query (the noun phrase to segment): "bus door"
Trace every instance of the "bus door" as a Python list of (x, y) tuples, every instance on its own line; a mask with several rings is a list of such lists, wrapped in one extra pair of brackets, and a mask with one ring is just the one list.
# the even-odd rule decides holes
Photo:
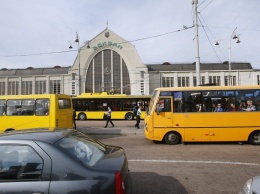
[(156, 106), (156, 110), (153, 118), (154, 130), (154, 136), (156, 137), (160, 137), (164, 131), (166, 128), (166, 130), (172, 128), (173, 116), (173, 109), (172, 111), (173, 106), (172, 104), (173, 98), (171, 97), (160, 97), (158, 102)]

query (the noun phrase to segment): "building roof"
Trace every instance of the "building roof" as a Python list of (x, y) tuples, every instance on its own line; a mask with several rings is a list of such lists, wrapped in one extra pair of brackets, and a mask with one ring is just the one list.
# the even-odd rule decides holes
[[(146, 64), (147, 67), (149, 72), (154, 71), (196, 71), (196, 66), (195, 62), (193, 63), (187, 63), (173, 64), (166, 62), (162, 64)], [(225, 63), (200, 63), (200, 70), (203, 71), (211, 71), (222, 70), (227, 71), (229, 70), (229, 66), (228, 62), (223, 62)], [(253, 69), (250, 63), (244, 62), (241, 63), (233, 62), (231, 64), (231, 69), (234, 70), (251, 70)]]
[(29, 67), (26, 69), (8, 69), (4, 68), (0, 70), (0, 76), (6, 77), (7, 76), (18, 76), (35, 75), (53, 75), (68, 74), (70, 67), (64, 67), (56, 66), (52, 68), (35, 68)]
[[(68, 72), (71, 67), (64, 67), (56, 66), (52, 68), (35, 68), (29, 67), (26, 69), (8, 69), (4, 68), (0, 70), (0, 77), (13, 76), (17, 76), (38, 75), (55, 75), (68, 74)], [(166, 62), (162, 64), (146, 64), (147, 67), (149, 72), (156, 71), (196, 71), (196, 64), (194, 63), (187, 63), (173, 64)], [(214, 71), (218, 70), (220, 71), (222, 70), (227, 71), (229, 70), (229, 66), (228, 62), (223, 62), (225, 63), (201, 63), (200, 66), (200, 70), (203, 71)], [(232, 70), (253, 70), (253, 69), (250, 63), (245, 63), (247, 62), (242, 63), (232, 62), (231, 65)]]

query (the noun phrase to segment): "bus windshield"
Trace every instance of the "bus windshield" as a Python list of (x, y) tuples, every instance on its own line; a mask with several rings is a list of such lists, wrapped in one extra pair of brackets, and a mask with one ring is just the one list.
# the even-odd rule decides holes
[(149, 107), (148, 112), (148, 114), (149, 116), (152, 110), (153, 104), (154, 106), (156, 95), (157, 97), (158, 92), (156, 89), (153, 93), (152, 97), (151, 98)]

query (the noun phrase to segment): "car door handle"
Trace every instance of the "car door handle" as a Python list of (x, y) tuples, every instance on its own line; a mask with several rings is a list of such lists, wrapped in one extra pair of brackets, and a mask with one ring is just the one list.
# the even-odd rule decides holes
[(34, 194), (45, 194), (42, 192), (33, 192), (35, 193), (31, 193)]

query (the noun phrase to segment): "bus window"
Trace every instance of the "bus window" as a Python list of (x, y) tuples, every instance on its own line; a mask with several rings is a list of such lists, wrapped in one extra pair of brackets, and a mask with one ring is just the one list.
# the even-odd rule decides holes
[(5, 100), (0, 100), (0, 116), (5, 115)]
[(181, 106), (183, 105), (182, 100), (182, 93), (181, 91), (178, 91), (174, 92), (174, 112), (182, 112), (183, 107)]
[(69, 99), (58, 99), (59, 109), (70, 109), (71, 108), (71, 104)]
[(161, 98), (159, 101), (159, 112), (171, 112), (171, 98)]
[(37, 117), (39, 115), (47, 115), (45, 116), (49, 115), (49, 103), (50, 105), (49, 99), (37, 99), (36, 102), (36, 113)]

